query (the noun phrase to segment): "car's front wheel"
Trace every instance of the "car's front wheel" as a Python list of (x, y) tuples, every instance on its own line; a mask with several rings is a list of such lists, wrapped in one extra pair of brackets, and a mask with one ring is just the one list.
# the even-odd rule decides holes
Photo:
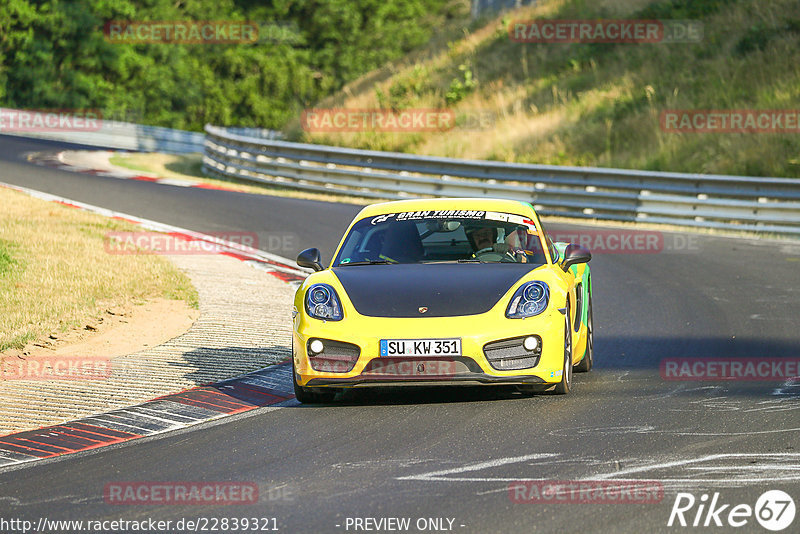
[(564, 360), (561, 381), (557, 384), (553, 390), (553, 394), (565, 394), (570, 393), (572, 381), (572, 331), (570, 317), (570, 311), (569, 306), (567, 306), (565, 318)]

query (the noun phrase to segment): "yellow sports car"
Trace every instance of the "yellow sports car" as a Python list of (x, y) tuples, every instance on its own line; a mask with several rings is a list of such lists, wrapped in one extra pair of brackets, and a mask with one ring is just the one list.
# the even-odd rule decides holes
[(337, 249), (330, 267), (324, 268), (317, 248), (301, 251), (296, 262), (315, 271), (305, 279), (295, 295), (293, 313), (293, 373), (296, 398), (303, 403), (331, 401), (342, 388), (409, 385), (512, 385), (527, 393), (549, 390), (563, 395), (572, 389), (572, 371), (590, 371), (593, 361), (592, 288), (589, 265), (591, 253), (578, 245), (551, 242), (531, 204), (510, 200), (452, 198), (386, 202), (365, 207), (351, 223)]

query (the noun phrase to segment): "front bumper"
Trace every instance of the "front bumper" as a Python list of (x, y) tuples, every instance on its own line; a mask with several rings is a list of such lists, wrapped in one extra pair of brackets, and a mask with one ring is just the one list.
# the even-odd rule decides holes
[[(294, 318), (293, 355), (297, 385), (313, 387), (336, 387), (462, 385), (519, 385), (538, 386), (547, 389), (561, 381), (564, 352), (564, 317), (553, 305), (541, 315), (525, 319), (508, 319), (491, 312), (472, 316), (437, 318), (379, 318), (350, 314), (340, 321), (322, 321), (308, 317), (301, 312)], [(491, 365), (484, 354), (483, 347), (490, 342), (536, 334), (541, 340), (541, 354), (535, 366), (516, 370), (498, 370)], [(423, 339), (427, 338), (461, 338), (462, 355), (458, 357), (380, 357), (379, 347), (380, 339)], [(347, 372), (329, 372), (314, 370), (307, 354), (308, 341), (313, 338), (351, 343), (358, 346), (361, 352), (354, 366)]]
[[(366, 366), (360, 375), (346, 378), (339, 377), (331, 378), (312, 378), (306, 382), (306, 386), (358, 387), (386, 386), (474, 385), (539, 385), (545, 388), (550, 386), (538, 376), (532, 375), (496, 376), (484, 373), (474, 360), (464, 357), (439, 358), (435, 359), (428, 357), (410, 357), (406, 358), (388, 358), (372, 359)], [(295, 379), (300, 380), (299, 374)]]
[(381, 379), (372, 377), (366, 378), (357, 377), (344, 379), (328, 378), (317, 378), (308, 380), (305, 386), (334, 387), (346, 387), (350, 388), (369, 387), (428, 386), (434, 385), (441, 386), (467, 386), (490, 385), (521, 385), (542, 386), (542, 391), (554, 385), (546, 383), (540, 378), (536, 376), (525, 376), (506, 378), (476, 373), (469, 377), (453, 377), (436, 379), (411, 377), (402, 379)]

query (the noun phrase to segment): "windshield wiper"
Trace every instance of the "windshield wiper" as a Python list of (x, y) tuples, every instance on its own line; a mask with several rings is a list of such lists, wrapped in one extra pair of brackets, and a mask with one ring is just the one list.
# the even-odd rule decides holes
[(378, 259), (380, 260), (366, 260), (354, 262), (340, 263), (339, 266), (360, 265), (365, 265), (388, 264), (394, 264), (399, 263), (393, 260)]
[(475, 258), (463, 258), (456, 261), (459, 263), (489, 263), (482, 260)]

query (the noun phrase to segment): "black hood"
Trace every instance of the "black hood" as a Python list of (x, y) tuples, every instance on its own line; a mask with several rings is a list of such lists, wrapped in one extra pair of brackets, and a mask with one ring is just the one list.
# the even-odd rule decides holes
[[(332, 269), (344, 288), (358, 313), (366, 316), (415, 318), (428, 317), (461, 316), (484, 313), (491, 309), (516, 281), (540, 265), (509, 263), (466, 263), (460, 264), (442, 263), (438, 264), (407, 264), (338, 266)], [(427, 307), (425, 314), (419, 311), (419, 307)]]

